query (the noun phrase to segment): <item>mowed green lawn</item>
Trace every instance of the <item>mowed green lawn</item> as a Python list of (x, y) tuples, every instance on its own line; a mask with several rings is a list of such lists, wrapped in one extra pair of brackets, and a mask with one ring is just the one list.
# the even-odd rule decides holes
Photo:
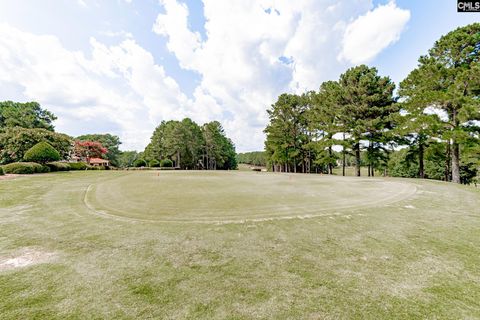
[(240, 172), (149, 171), (137, 172), (94, 172), (90, 171), (37, 175), (0, 181), (0, 319), (50, 318), (55, 319), (335, 319), (447, 319), (480, 318), (480, 191), (474, 188), (438, 182), (415, 180)]

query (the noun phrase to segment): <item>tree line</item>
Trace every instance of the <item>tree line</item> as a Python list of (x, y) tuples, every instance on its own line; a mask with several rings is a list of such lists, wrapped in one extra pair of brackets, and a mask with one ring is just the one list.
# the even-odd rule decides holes
[[(74, 137), (61, 133), (55, 132), (53, 121), (57, 119), (55, 115), (49, 111), (42, 108), (38, 102), (25, 102), (25, 103), (9, 101), (0, 102), (0, 164), (5, 164), (23, 161), (28, 150), (37, 144), (43, 142), (47, 143), (55, 149), (59, 154), (59, 160), (68, 160), (75, 156), (83, 156), (102, 157), (109, 160), (113, 166), (119, 166), (122, 157), (122, 153), (119, 149), (121, 142), (118, 136), (107, 134), (91, 134)], [(88, 145), (89, 150), (84, 146)], [(90, 146), (96, 146), (96, 149)]]
[(231, 140), (227, 137), (221, 124), (217, 121), (213, 121), (200, 126), (188, 118), (181, 121), (163, 121), (155, 130), (149, 143), (144, 152), (118, 150), (121, 142), (118, 136), (110, 134), (88, 134), (74, 137), (54, 131), (53, 121), (57, 119), (54, 114), (44, 109), (36, 102), (28, 102), (24, 103), (8, 101), (0, 102), (0, 164), (5, 164), (23, 161), (26, 152), (40, 142), (46, 142), (59, 152), (59, 160), (69, 160), (73, 158), (85, 159), (94, 157), (103, 158), (109, 160), (111, 165), (117, 167), (130, 167), (139, 164), (143, 166), (166, 164), (170, 167), (169, 160), (176, 167), (183, 169), (236, 169), (237, 165), (235, 147)]
[[(354, 156), (356, 175), (361, 176), (360, 166), (365, 165), (370, 177), (380, 170), (386, 175), (389, 168), (395, 167), (395, 174), (408, 172), (411, 177), (411, 167), (415, 169), (415, 177), (441, 179), (458, 183), (470, 181), (477, 173), (480, 153), (479, 134), (480, 106), (480, 24), (476, 23), (455, 30), (440, 38), (426, 56), (420, 57), (418, 66), (400, 84), (395, 96), (395, 85), (389, 77), (379, 76), (377, 69), (362, 65), (348, 69), (337, 81), (329, 81), (322, 83), (318, 91), (312, 91), (299, 95), (282, 93), (268, 111), (270, 121), (265, 130), (266, 135), (265, 150), (269, 170), (284, 172), (323, 172), (332, 174), (334, 167), (341, 162), (344, 176), (348, 157)], [(427, 177), (425, 165), (426, 156), (436, 164), (436, 168), (429, 168)]]
[(144, 159), (148, 163), (151, 161), (157, 161), (161, 162), (167, 159), (172, 161), (174, 167), (185, 169), (224, 170), (236, 169), (237, 165), (235, 147), (232, 141), (227, 137), (221, 124), (217, 121), (206, 123), (200, 126), (189, 118), (186, 118), (181, 121), (162, 121), (160, 125), (154, 131), (150, 142), (143, 153), (139, 157)]
[(264, 152), (262, 151), (253, 151), (255, 152), (251, 152), (241, 153), (237, 154), (237, 162), (239, 163), (251, 165), (256, 166), (260, 166), (265, 167), (267, 164), (267, 160)]
[[(118, 147), (120, 141), (118, 137), (107, 134), (84, 136), (74, 138), (62, 133), (55, 132), (53, 122), (56, 118), (54, 114), (44, 109), (36, 102), (28, 102), (24, 103), (8, 101), (0, 102), (0, 175), (5, 173), (22, 174), (44, 173), (49, 172), (79, 170), (107, 169), (109, 168), (90, 166), (89, 159), (96, 157), (106, 157), (108, 152), (113, 161), (119, 152)], [(115, 145), (106, 143), (107, 148), (97, 141), (89, 141), (92, 137), (103, 142), (109, 139), (116, 141)]]

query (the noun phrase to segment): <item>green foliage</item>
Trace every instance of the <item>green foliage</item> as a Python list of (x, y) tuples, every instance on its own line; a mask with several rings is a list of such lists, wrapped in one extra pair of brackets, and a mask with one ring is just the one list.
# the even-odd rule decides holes
[[(425, 151), (425, 177), (429, 179), (442, 180), (447, 180), (445, 172), (445, 168), (447, 160), (447, 147), (445, 143), (433, 142), (428, 145)], [(450, 175), (450, 171), (448, 174)]]
[[(406, 79), (401, 82), (399, 93), (406, 102), (409, 111), (414, 115), (427, 113), (427, 109), (433, 106), (445, 114), (447, 118), (434, 117), (428, 122), (439, 129), (429, 133), (444, 141), (451, 140), (452, 174), (452, 181), (461, 183), (460, 169), (461, 163), (461, 145), (470, 139), (476, 139), (478, 144), (478, 134), (473, 134), (474, 130), (478, 132), (478, 125), (474, 120), (480, 120), (480, 102), (478, 98), (480, 91), (480, 66), (479, 62), (480, 50), (480, 22), (457, 29), (440, 38), (426, 56), (420, 57), (418, 67), (410, 73)], [(416, 126), (422, 125), (423, 121), (416, 120)], [(411, 108), (418, 109), (412, 113)]]
[(68, 163), (70, 167), (71, 170), (85, 170), (90, 166), (87, 163), (83, 162), (70, 162), (72, 163)]
[(392, 128), (391, 116), (398, 111), (398, 106), (394, 103), (393, 92), (395, 85), (389, 77), (382, 77), (377, 74), (377, 69), (362, 65), (350, 69), (340, 76), (341, 97), (343, 130), (351, 139), (355, 153), (357, 164), (357, 175), (360, 175), (360, 153), (362, 145), (361, 140), (368, 140), (367, 152), (369, 153), (368, 160), (369, 164), (373, 165), (381, 159), (377, 157), (382, 153), (378, 150), (389, 140), (388, 130)]
[(315, 153), (315, 158), (314, 163), (323, 168), (328, 168), (327, 172), (331, 173), (336, 164), (338, 157), (333, 151), (334, 144), (342, 144), (344, 148), (348, 146), (342, 141), (333, 138), (336, 133), (342, 132), (343, 118), (341, 101), (342, 95), (342, 88), (338, 82), (334, 81), (328, 81), (321, 84), (319, 93), (311, 92), (308, 96), (310, 108), (307, 110), (308, 128), (313, 139), (309, 142), (309, 146)]
[(76, 137), (76, 140), (81, 141), (95, 141), (101, 143), (102, 146), (107, 149), (107, 153), (105, 155), (106, 159), (108, 159), (113, 166), (120, 166), (119, 159), (122, 153), (119, 149), (121, 142), (118, 136), (113, 135), (109, 134), (89, 134)]
[(173, 161), (169, 159), (162, 159), (160, 163), (160, 167), (166, 168), (173, 167)]
[(154, 159), (152, 160), (150, 160), (148, 164), (150, 168), (151, 167), (160, 167), (160, 162), (158, 160)]
[(33, 162), (15, 162), (17, 163), (12, 163), (5, 165), (2, 166), (4, 172), (10, 174), (26, 174), (43, 173), (50, 172), (50, 171), (49, 167)]
[(175, 166), (184, 169), (191, 169), (198, 168), (198, 164), (200, 160), (202, 149), (202, 133), (200, 127), (190, 119), (187, 118), (181, 121), (163, 121), (155, 130), (152, 136), (151, 141), (145, 150), (145, 158), (149, 160), (154, 159), (158, 159), (170, 158), (174, 159)]
[(296, 172), (298, 165), (304, 160), (305, 156), (308, 152), (307, 147), (310, 140), (306, 131), (307, 125), (306, 111), (309, 105), (307, 100), (297, 95), (283, 94), (278, 97), (277, 102), (271, 106), (271, 109), (267, 111), (270, 119), (270, 123), (265, 130), (267, 137), (265, 144), (266, 148), (266, 152), (269, 163), (277, 165), (287, 171)]
[(33, 129), (34, 128), (42, 128), (51, 131), (55, 130), (54, 129), (52, 122), (57, 119), (53, 114), (46, 110), (42, 109), (37, 102), (32, 102), (22, 103), (9, 101), (0, 102), (0, 128), (11, 127), (20, 127)]
[(417, 177), (418, 169), (418, 165), (415, 161), (411, 161), (408, 157), (408, 149), (403, 149), (392, 153), (388, 162), (388, 172), (390, 176), (395, 177), (404, 177), (413, 178)]
[[(363, 65), (350, 69), (340, 76), (339, 82), (329, 81), (322, 84), (318, 93), (310, 92), (301, 96), (289, 94), (283, 94), (279, 96), (277, 101), (268, 112), (270, 121), (265, 130), (267, 137), (265, 145), (268, 163), (278, 171), (303, 172), (311, 172), (313, 168), (318, 171), (326, 171), (332, 174), (338, 158), (333, 149), (333, 145), (341, 145), (346, 151), (349, 147), (355, 151), (358, 173), (360, 173), (360, 158), (363, 141), (368, 141), (366, 150), (368, 154), (367, 163), (371, 166), (377, 166), (386, 161), (384, 155), (385, 144), (389, 142), (391, 138), (388, 132), (394, 126), (390, 116), (398, 111), (398, 106), (394, 104), (393, 91), (395, 86), (389, 78), (379, 76), (376, 69)], [(338, 139), (338, 134), (343, 134), (343, 139)]]
[(44, 164), (53, 161), (57, 161), (61, 158), (59, 152), (48, 143), (46, 142), (39, 142), (31, 148), (25, 152), (24, 156), (24, 160), (31, 162), (35, 162)]
[(203, 133), (204, 149), (204, 155), (202, 163), (204, 167), (209, 170), (221, 169), (222, 170), (237, 169), (237, 164), (235, 148), (233, 142), (228, 138), (226, 136), (223, 128), (218, 121), (213, 121), (203, 125), (202, 129)]
[(0, 163), (4, 164), (12, 162), (17, 162), (22, 160), (26, 151), (35, 145), (40, 142), (47, 142), (60, 153), (60, 159), (67, 159), (72, 148), (73, 142), (69, 136), (44, 129), (30, 129), (18, 127), (8, 128), (0, 132)]
[(49, 162), (51, 163), (46, 163), (45, 165), (50, 168), (50, 172), (66, 171), (70, 171), (71, 169), (71, 165), (70, 167), (69, 163), (63, 162)]
[(181, 121), (163, 121), (155, 130), (149, 143), (144, 152), (144, 156), (146, 160), (172, 159), (175, 167), (186, 169), (236, 169), (236, 157), (235, 148), (231, 140), (227, 138), (223, 129), (219, 122), (215, 121), (205, 124), (201, 128), (190, 119), (186, 118)]
[(132, 167), (133, 166), (133, 162), (138, 158), (139, 158), (138, 153), (135, 151), (125, 151), (121, 152), (118, 158), (118, 166), (122, 168)]
[[(474, 182), (480, 167), (480, 53), (480, 23), (474, 23), (451, 32), (440, 38), (426, 56), (420, 58), (418, 67), (400, 84), (399, 99), (393, 96), (395, 85), (389, 77), (378, 76), (377, 69), (362, 65), (351, 68), (341, 75), (339, 81), (329, 81), (322, 83), (318, 92), (309, 92), (303, 95), (281, 94), (268, 112), (270, 121), (265, 130), (266, 136), (265, 149), (268, 167), (277, 171), (298, 172), (332, 172), (339, 159), (345, 164), (349, 163), (351, 156), (355, 156), (356, 172), (360, 176), (360, 166), (367, 165), (369, 175), (380, 169), (395, 176), (430, 178), (466, 183)], [(392, 152), (399, 146), (409, 147), (404, 152)], [(341, 153), (332, 151), (334, 146), (343, 148)]]
[(133, 164), (134, 167), (145, 167), (147, 166), (147, 162), (143, 159), (138, 159), (134, 161)]
[[(419, 167), (417, 158), (411, 148), (406, 148), (401, 150), (393, 152), (388, 163), (388, 171), (390, 176), (414, 178), (419, 177), (418, 171)], [(430, 144), (425, 150), (425, 178), (439, 180), (446, 180), (446, 165), (447, 159), (446, 152), (447, 150), (445, 144), (437, 142)], [(478, 168), (475, 162), (463, 162), (460, 168), (460, 172), (462, 183), (467, 184), (473, 183), (478, 173)]]
[(0, 165), (0, 176), (4, 175), (4, 172), (2, 167)]
[(479, 171), (477, 167), (471, 164), (462, 164), (460, 167), (460, 171), (461, 183), (464, 184), (470, 184), (476, 182)]
[(237, 162), (239, 163), (252, 165), (259, 166), (265, 166), (267, 165), (266, 160), (266, 156), (265, 152), (261, 151), (257, 151), (253, 152), (241, 153), (237, 154)]

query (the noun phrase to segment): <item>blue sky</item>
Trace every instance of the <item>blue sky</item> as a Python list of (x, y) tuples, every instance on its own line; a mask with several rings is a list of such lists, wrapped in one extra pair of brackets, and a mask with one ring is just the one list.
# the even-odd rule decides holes
[(55, 123), (57, 130), (72, 135), (109, 132), (121, 136), (122, 149), (143, 149), (156, 125), (163, 120), (190, 117), (199, 123), (215, 120), (222, 122), (228, 135), (234, 140), (238, 151), (262, 150), (263, 146), (263, 129), (267, 122), (266, 110), (281, 92), (301, 92), (318, 88), (322, 81), (335, 79), (349, 67), (363, 63), (377, 67), (382, 75), (390, 75), (397, 84), (415, 67), (419, 56), (426, 53), (438, 38), (457, 27), (480, 21), (480, 14), (457, 13), (455, 0), (394, 1), (348, 0), (301, 0), (293, 2), (286, 0), (206, 0), (202, 1), (154, 0), (109, 0), (35, 1), (0, 1), (0, 100), (37, 101), (60, 117)]

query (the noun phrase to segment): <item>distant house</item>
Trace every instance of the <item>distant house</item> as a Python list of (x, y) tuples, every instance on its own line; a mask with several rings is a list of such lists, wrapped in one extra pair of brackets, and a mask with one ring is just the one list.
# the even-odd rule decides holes
[(92, 166), (103, 166), (108, 167), (109, 165), (109, 160), (98, 158), (89, 158), (88, 160), (87, 158), (87, 163)]

